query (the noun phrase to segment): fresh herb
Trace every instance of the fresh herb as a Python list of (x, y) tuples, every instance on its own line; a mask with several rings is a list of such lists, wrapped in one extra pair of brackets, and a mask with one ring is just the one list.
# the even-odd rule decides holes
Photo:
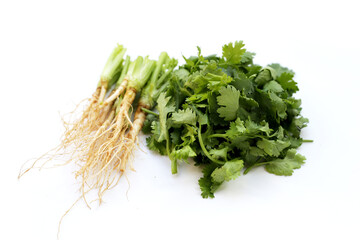
[(145, 133), (151, 133), (147, 140), (147, 144), (150, 149), (169, 156), (172, 163), (171, 168), (172, 173), (177, 173), (178, 162), (193, 158), (196, 165), (202, 168), (204, 176), (198, 180), (203, 198), (214, 197), (214, 193), (223, 182), (232, 180), (258, 166), (264, 166), (269, 173), (280, 175), (289, 176), (304, 163), (305, 157), (297, 153), (296, 149), (305, 141), (300, 136), (301, 129), (305, 127), (309, 120), (301, 116), (301, 101), (292, 96), (299, 90), (294, 78), (294, 72), (277, 64), (273, 64), (263, 67), (253, 63), (254, 54), (246, 50), (242, 41), (224, 45), (222, 57), (212, 55), (204, 58), (199, 47), (197, 57), (184, 58), (186, 63), (173, 72), (166, 89), (158, 96), (156, 108), (159, 114), (152, 114), (148, 116), (143, 129)]
[[(40, 159), (69, 156), (67, 163), (74, 162), (78, 167), (75, 175), (81, 179), (81, 193), (87, 204), (85, 196), (90, 190), (97, 189), (100, 204), (103, 193), (116, 185), (123, 173), (130, 166), (129, 161), (140, 130), (150, 135), (147, 139), (147, 144), (150, 149), (170, 157), (171, 163), (171, 173), (176, 174), (179, 162), (188, 162), (188, 158), (193, 158), (196, 166), (202, 167), (204, 176), (198, 180), (203, 198), (214, 197), (214, 193), (223, 182), (232, 180), (258, 166), (264, 166), (269, 173), (289, 176), (304, 163), (305, 158), (295, 151), (304, 142), (310, 142), (300, 137), (301, 129), (307, 126), (308, 120), (301, 116), (301, 101), (292, 96), (299, 90), (292, 71), (277, 64), (262, 67), (253, 63), (254, 54), (246, 50), (242, 41), (223, 45), (222, 57), (211, 55), (204, 58), (198, 46), (198, 55), (184, 59), (185, 64), (176, 69), (178, 62), (162, 52), (157, 62), (146, 57), (139, 57), (131, 61), (129, 55), (124, 59), (126, 49), (119, 44), (112, 52), (105, 66), (96, 89), (82, 113), (80, 119), (65, 124), (65, 133), (62, 141), (52, 154), (46, 154), (35, 161), (31, 167), (20, 173), (19, 177), (34, 167)], [(135, 112), (133, 119), (131, 113), (134, 108)]]

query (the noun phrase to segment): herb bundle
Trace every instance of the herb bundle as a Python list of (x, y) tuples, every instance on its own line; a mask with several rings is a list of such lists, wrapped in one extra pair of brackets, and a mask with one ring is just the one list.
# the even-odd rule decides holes
[[(73, 122), (65, 123), (65, 132), (61, 143), (55, 150), (55, 154), (48, 154), (40, 158), (28, 169), (20, 173), (19, 177), (34, 167), (37, 161), (46, 157), (50, 160), (57, 156), (63, 157), (65, 152), (69, 158), (66, 163), (73, 162), (79, 167), (74, 176), (81, 178), (80, 190), (85, 201), (85, 196), (90, 190), (97, 189), (100, 204), (104, 192), (116, 185), (124, 172), (129, 166), (133, 170), (130, 159), (140, 130), (150, 135), (147, 139), (147, 147), (169, 157), (171, 161), (171, 173), (176, 174), (179, 161), (188, 162), (188, 158), (193, 158), (196, 165), (202, 167), (204, 176), (198, 181), (204, 198), (214, 197), (214, 193), (222, 183), (236, 178), (243, 172), (245, 174), (255, 167), (262, 166), (270, 173), (289, 176), (304, 163), (305, 158), (295, 151), (304, 141), (300, 136), (300, 132), (309, 121), (301, 115), (301, 101), (292, 96), (299, 90), (294, 79), (294, 72), (277, 64), (273, 64), (263, 67), (253, 63), (254, 54), (246, 50), (242, 41), (223, 45), (222, 57), (212, 55), (204, 57), (198, 47), (198, 55), (194, 57), (184, 58), (186, 63), (176, 69), (178, 61), (169, 57), (166, 52), (162, 53), (157, 61), (139, 57), (131, 61), (129, 55), (124, 59), (126, 49), (120, 44), (114, 49), (105, 66), (96, 89), (79, 119)], [(136, 109), (132, 118), (132, 109)], [(151, 111), (156, 106), (157, 112)]]
[(223, 182), (237, 178), (242, 172), (247, 173), (256, 166), (263, 166), (271, 174), (289, 176), (304, 163), (305, 157), (297, 153), (296, 149), (305, 141), (300, 136), (300, 131), (308, 124), (308, 119), (301, 116), (301, 101), (292, 95), (299, 90), (297, 84), (294, 80), (294, 72), (277, 64), (273, 64), (263, 67), (253, 63), (254, 54), (246, 50), (242, 41), (224, 45), (221, 58), (215, 55), (204, 57), (198, 47), (198, 56), (183, 59), (187, 62), (177, 69), (169, 80), (169, 86), (159, 95), (156, 106), (158, 114), (148, 115), (142, 132), (150, 135), (147, 139), (147, 147), (164, 155), (168, 155), (171, 161), (171, 170), (173, 174), (177, 173), (178, 160), (188, 162), (188, 158), (193, 158), (196, 165), (202, 167), (204, 176), (198, 180), (204, 198), (214, 197), (214, 193)]
[[(95, 91), (82, 112), (80, 117), (74, 121), (64, 122), (65, 130), (62, 140), (58, 147), (36, 160), (31, 167), (20, 171), (19, 178), (35, 166), (41, 160), (47, 160), (39, 167), (42, 168), (48, 162), (58, 157), (68, 158), (65, 163), (75, 163), (78, 168), (75, 173), (75, 177), (81, 180), (80, 191), (84, 200), (88, 204), (85, 195), (93, 189), (97, 190), (99, 203), (101, 203), (103, 194), (108, 190), (118, 184), (119, 180), (129, 166), (131, 169), (130, 154), (136, 143), (137, 135), (141, 129), (146, 116), (146, 109), (153, 107), (160, 90), (165, 86), (170, 74), (177, 64), (176, 60), (170, 58), (164, 51), (160, 56), (158, 61), (152, 60), (147, 57), (138, 57), (132, 61), (128, 55), (124, 60), (126, 50), (122, 45), (118, 45), (112, 52), (106, 63)], [(131, 119), (132, 110), (138, 106), (133, 120)], [(136, 96), (141, 93), (140, 101), (136, 101)]]

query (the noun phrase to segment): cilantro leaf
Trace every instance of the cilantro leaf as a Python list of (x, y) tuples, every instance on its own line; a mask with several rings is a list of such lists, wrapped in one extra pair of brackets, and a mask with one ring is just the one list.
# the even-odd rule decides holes
[(244, 93), (246, 94), (250, 94), (254, 92), (254, 86), (252, 81), (242, 72), (235, 72), (234, 76), (234, 80), (232, 83), (232, 84), (237, 90), (246, 92)]
[(218, 66), (215, 62), (210, 62), (201, 70), (193, 73), (186, 83), (185, 82), (185, 86), (187, 86), (194, 90), (194, 93), (208, 93), (210, 89), (212, 91), (217, 91), (222, 87), (228, 85), (232, 80), (233, 79), (229, 76), (220, 68)]
[(182, 129), (180, 128), (175, 128), (177, 129), (173, 129), (173, 130), (170, 134), (171, 142), (175, 145), (180, 145), (182, 141), (181, 139)]
[(294, 74), (290, 73), (284, 72), (276, 79), (284, 89), (290, 92), (291, 94), (297, 92), (299, 89), (296, 82), (293, 80)]
[(148, 114), (144, 123), (142, 130), (144, 134), (150, 134), (152, 129), (151, 127), (152, 123), (152, 122), (157, 121), (157, 117), (155, 115), (149, 114)]
[(192, 148), (188, 145), (187, 145), (183, 147), (173, 151), (172, 152), (171, 154), (172, 158), (180, 160), (184, 160), (187, 161), (187, 159), (191, 157), (195, 157), (196, 155), (196, 154)]
[(295, 169), (301, 168), (302, 163), (303, 165), (306, 159), (305, 157), (299, 154), (297, 154), (295, 149), (289, 149), (284, 159), (279, 158), (275, 160), (271, 161), (267, 164), (266, 163), (265, 169), (270, 173), (272, 173), (276, 175), (291, 176), (293, 172), (294, 168)]
[(282, 75), (282, 74), (286, 72), (287, 73), (293, 74), (294, 76), (294, 72), (291, 70), (285, 67), (283, 67), (279, 64), (278, 63), (274, 63), (267, 66), (271, 68), (276, 72), (276, 77), (278, 77)]
[(214, 198), (214, 193), (212, 189), (212, 186), (213, 184), (211, 175), (214, 170), (219, 166), (213, 163), (211, 163), (206, 165), (205, 166), (202, 171), (203, 173), (203, 177), (201, 177), (198, 181), (201, 191), (201, 196), (204, 198)]
[(287, 115), (286, 111), (287, 107), (284, 101), (278, 96), (275, 93), (271, 92), (270, 91), (269, 97), (273, 106), (273, 108), (275, 111), (278, 117), (283, 118), (285, 118)]
[(176, 112), (172, 113), (172, 118), (171, 116), (172, 121), (176, 124), (186, 124), (195, 125), (196, 123), (196, 114), (189, 108), (188, 108), (184, 110), (179, 110)]
[(175, 111), (175, 106), (171, 104), (168, 106), (169, 101), (171, 97), (165, 97), (166, 94), (165, 93), (161, 93), (157, 101), (158, 105), (157, 108), (159, 112), (160, 134), (159, 132), (158, 142), (159, 141), (160, 142), (164, 140), (168, 140), (169, 136), (168, 138), (167, 120), (167, 117), (168, 113)]
[(260, 86), (262, 86), (268, 82), (272, 80), (273, 80), (273, 76), (270, 69), (264, 68), (266, 69), (264, 69), (258, 73), (258, 74), (255, 79), (255, 82)]
[(236, 121), (230, 123), (230, 127), (229, 130), (226, 131), (226, 135), (231, 139), (235, 139), (235, 138), (240, 136), (244, 134), (246, 131), (247, 130), (245, 126), (244, 127), (244, 122), (239, 119), (241, 118), (237, 118)]
[(289, 141), (275, 140), (262, 139), (258, 141), (257, 142), (257, 146), (261, 149), (265, 151), (269, 156), (275, 156), (275, 157), (279, 156), (282, 151), (286, 148), (290, 146), (291, 143)]
[(226, 87), (222, 87), (219, 91), (220, 95), (217, 97), (217, 101), (220, 106), (223, 106), (216, 111), (219, 113), (220, 117), (222, 117), (227, 121), (233, 120), (236, 118), (236, 114), (238, 110), (239, 106), (240, 92), (234, 88), (234, 87), (229, 85), (225, 88)]
[(242, 168), (244, 167), (243, 162), (243, 160), (236, 160), (234, 161), (230, 161), (226, 162), (223, 166), (220, 167), (215, 169), (211, 175), (212, 179), (213, 182), (220, 183), (227, 181), (233, 180), (240, 176)]
[(258, 157), (259, 156), (265, 156), (265, 152), (261, 149), (257, 147), (250, 147), (250, 149), (249, 153), (254, 156)]
[(187, 125), (185, 125), (185, 127), (182, 133), (181, 139), (183, 140), (183, 145), (186, 145), (192, 143), (196, 141), (197, 129), (198, 128), (193, 126)]
[(221, 158), (222, 159), (227, 160), (227, 153), (229, 149), (228, 147), (223, 147), (225, 148), (217, 149), (211, 149), (209, 152), (209, 153), (213, 158), (217, 159)]
[(267, 122), (263, 121), (259, 123), (257, 123), (249, 119), (250, 120), (246, 120), (245, 124), (247, 133), (250, 135), (256, 135), (260, 133), (265, 133), (268, 137), (272, 130), (269, 128), (269, 124)]
[(208, 117), (212, 124), (217, 125), (226, 125), (226, 122), (224, 122), (224, 119), (219, 116), (218, 110), (220, 107), (217, 102), (215, 94), (210, 94), (208, 100)]
[(284, 91), (284, 90), (280, 84), (273, 80), (274, 81), (271, 81), (265, 84), (263, 90), (267, 92), (270, 91), (276, 93), (278, 93)]
[(283, 67), (279, 64), (275, 63), (276, 64), (271, 64), (268, 66), (275, 70), (276, 74), (276, 81), (281, 85), (283, 89), (287, 90), (290, 94), (290, 95), (298, 91), (299, 90), (297, 84), (293, 79), (294, 75), (294, 72), (291, 70), (287, 68)]
[(241, 64), (247, 65), (245, 64), (251, 64), (253, 60), (253, 58), (255, 55), (255, 53), (249, 52), (247, 51), (242, 55), (241, 59), (240, 63), (241, 61)]
[(301, 129), (307, 126), (307, 124), (309, 121), (308, 119), (303, 117), (298, 117), (300, 118), (296, 118), (292, 119), (292, 121), (289, 128), (288, 127), (289, 132), (291, 132), (293, 136), (297, 138), (300, 137), (300, 133)]
[(158, 142), (156, 139), (155, 135), (153, 135), (151, 136), (146, 138), (147, 145), (149, 149), (157, 152), (161, 154), (161, 155), (165, 155), (167, 154), (166, 147), (166, 142)]
[[(246, 51), (247, 50), (242, 48), (246, 45), (241, 41), (236, 41), (233, 46), (233, 43), (229, 43), (229, 44), (223, 46), (222, 51), (223, 49), (223, 56), (228, 64), (237, 64), (241, 63), (242, 57)], [(246, 57), (245, 61), (248, 60), (249, 60), (250, 56), (251, 55), (247, 54)]]

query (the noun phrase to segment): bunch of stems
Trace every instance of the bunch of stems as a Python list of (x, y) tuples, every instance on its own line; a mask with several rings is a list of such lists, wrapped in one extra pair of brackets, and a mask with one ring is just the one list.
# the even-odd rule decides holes
[[(162, 52), (157, 62), (146, 57), (137, 57), (133, 62), (128, 55), (124, 60), (126, 49), (119, 44), (113, 51), (105, 65), (96, 89), (91, 98), (87, 100), (87, 104), (79, 118), (72, 122), (64, 122), (65, 130), (61, 143), (56, 149), (54, 154), (47, 154), (38, 159), (42, 159), (46, 156), (50, 156), (46, 162), (58, 155), (62, 156), (67, 152), (68, 159), (63, 164), (74, 162), (78, 167), (75, 173), (75, 177), (81, 180), (80, 190), (87, 205), (89, 206), (85, 196), (91, 189), (97, 189), (99, 203), (101, 203), (104, 192), (116, 186), (127, 167), (137, 142), (137, 137), (144, 123), (148, 110), (152, 109), (160, 92), (167, 86), (167, 82), (177, 64), (177, 60), (169, 58), (166, 52)], [(20, 173), (19, 177), (35, 166), (36, 160), (31, 167)], [(135, 101), (137, 95), (141, 97)], [(133, 109), (137, 109), (133, 115)]]

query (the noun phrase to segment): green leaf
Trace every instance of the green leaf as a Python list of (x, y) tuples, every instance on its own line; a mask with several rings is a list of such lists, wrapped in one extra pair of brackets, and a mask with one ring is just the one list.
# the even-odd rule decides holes
[(245, 73), (238, 71), (237, 70), (234, 74), (234, 80), (232, 83), (232, 84), (237, 90), (246, 92), (245, 93), (245, 94), (249, 94), (254, 92), (254, 85), (252, 81), (245, 75)]
[(202, 70), (194, 72), (187, 80), (184, 86), (189, 88), (193, 90), (195, 94), (204, 93), (208, 93), (210, 89), (212, 91), (217, 91), (222, 87), (228, 85), (232, 80), (232, 78), (222, 71), (222, 70), (215, 62), (211, 62), (204, 66)]
[(275, 157), (279, 156), (282, 151), (286, 148), (290, 146), (291, 143), (289, 141), (275, 140), (262, 139), (258, 141), (257, 142), (257, 146), (261, 149), (262, 149), (270, 156), (275, 156)]
[(208, 115), (204, 114), (199, 114), (198, 119), (199, 124), (201, 125), (205, 125), (209, 123)]
[(290, 137), (288, 138), (290, 142), (291, 143), (290, 148), (297, 148), (301, 146), (303, 142), (303, 139), (301, 138)]
[(218, 111), (219, 107), (220, 107), (217, 102), (215, 94), (210, 94), (208, 99), (208, 103), (209, 107), (208, 106), (209, 112), (208, 117), (209, 115), (209, 121), (214, 125), (226, 125), (226, 123), (223, 118), (220, 117)]
[(218, 165), (214, 164), (215, 163), (206, 164), (202, 171), (203, 172), (203, 176), (204, 177), (200, 178), (198, 182), (201, 190), (201, 196), (204, 198), (214, 198), (214, 193), (212, 190), (212, 186), (213, 184), (211, 176), (212, 172), (216, 169)]
[(142, 130), (144, 134), (150, 134), (152, 129), (151, 126), (153, 121), (155, 121), (159, 119), (155, 116), (151, 114), (148, 114), (145, 120)]
[(299, 169), (306, 159), (305, 157), (299, 154), (297, 154), (295, 149), (289, 149), (284, 159), (279, 158), (270, 162), (266, 164), (265, 169), (270, 173), (277, 175), (287, 176), (291, 176), (293, 174), (293, 170), (295, 169)]
[(172, 152), (171, 154), (172, 158), (179, 160), (186, 160), (191, 157), (195, 157), (196, 155), (196, 154), (192, 148), (188, 145), (187, 145), (183, 147), (173, 151)]
[(284, 91), (284, 90), (280, 84), (273, 80), (274, 81), (271, 81), (265, 84), (263, 90), (268, 92), (269, 91), (276, 93), (278, 93)]
[(249, 153), (254, 156), (258, 157), (259, 156), (265, 156), (265, 152), (261, 149), (257, 147), (250, 147), (250, 149)]
[(273, 109), (276, 113), (278, 117), (279, 116), (282, 119), (286, 118), (287, 114), (286, 112), (287, 108), (287, 107), (283, 100), (278, 96), (275, 93), (271, 92), (270, 91), (269, 95)]
[(250, 120), (243, 121), (238, 118), (236, 121), (230, 123), (230, 128), (226, 131), (226, 135), (230, 140), (234, 146), (235, 146), (239, 149), (248, 149), (250, 145), (248, 141), (250, 140), (248, 139), (260, 138), (258, 137), (264, 138), (269, 137), (270, 134), (272, 130), (269, 127), (268, 123), (264, 121), (260, 122), (260, 125), (255, 122)]
[(173, 130), (170, 134), (171, 142), (175, 145), (180, 145), (182, 143), (181, 136), (181, 132), (182, 132), (181, 128), (175, 128), (177, 129), (173, 129)]
[(227, 181), (233, 180), (240, 176), (242, 168), (244, 167), (243, 160), (237, 160), (233, 161), (229, 161), (227, 162), (222, 166), (220, 167), (215, 169), (211, 175), (212, 179), (213, 182), (220, 183)]
[(226, 135), (231, 139), (233, 139), (242, 135), (246, 132), (247, 129), (245, 128), (244, 123), (240, 118), (237, 118), (236, 121), (230, 123), (230, 127), (229, 130), (226, 131)]
[[(223, 49), (223, 56), (228, 64), (240, 64), (242, 59), (242, 57), (246, 51), (247, 50), (242, 48), (246, 45), (241, 41), (236, 41), (233, 46), (233, 43), (229, 43), (229, 44), (223, 46), (222, 51)], [(246, 55), (247, 60), (248, 60), (250, 56), (248, 55)]]
[(297, 86), (297, 84), (293, 79), (295, 73), (291, 70), (285, 67), (283, 67), (279, 64), (272, 64), (268, 66), (275, 70), (276, 74), (276, 81), (281, 85), (283, 89), (287, 90), (290, 94), (297, 92), (299, 90)]
[(196, 114), (189, 108), (188, 108), (184, 110), (179, 110), (176, 112), (172, 113), (172, 118), (171, 116), (172, 121), (176, 124), (183, 124), (196, 125)]
[(275, 122), (278, 124), (280, 123), (281, 119), (286, 119), (287, 115), (287, 105), (284, 100), (275, 93), (271, 92), (266, 92), (257, 88), (256, 91), (256, 99), (260, 106), (261, 111), (260, 114), (265, 115), (266, 120), (271, 123)]
[(277, 139), (282, 140), (284, 137), (284, 131), (283, 127), (280, 126), (278, 130), (275, 132), (273, 136), (275, 136)]
[(307, 124), (309, 121), (308, 119), (303, 117), (298, 117), (300, 118), (293, 118), (288, 130), (291, 132), (294, 137), (300, 137), (300, 133), (301, 129), (307, 126)]
[(279, 82), (282, 87), (283, 88), (291, 93), (294, 93), (298, 91), (299, 89), (296, 82), (293, 80), (294, 74), (290, 73), (284, 72), (277, 78), (277, 82)]
[(159, 142), (164, 141), (160, 138), (161, 134), (161, 129), (160, 122), (158, 121), (153, 121), (151, 125), (151, 132), (156, 140), (157, 141)]
[(276, 74), (276, 78), (280, 76), (281, 74), (282, 76), (282, 73), (286, 72), (294, 75), (294, 72), (291, 70), (285, 67), (283, 67), (279, 64), (278, 63), (274, 63), (267, 66), (270, 67), (274, 70), (275, 70)]
[(274, 79), (273, 77), (270, 69), (264, 68), (266, 69), (264, 69), (258, 73), (258, 74), (255, 79), (255, 82), (260, 86), (262, 86), (268, 82)]
[(209, 153), (213, 158), (218, 159), (222, 159), (227, 160), (227, 153), (229, 149), (228, 147), (223, 147), (225, 148), (217, 149), (211, 149), (209, 152)]
[(192, 126), (188, 125), (185, 125), (185, 127), (182, 133), (181, 139), (183, 140), (183, 145), (187, 145), (192, 143), (196, 141), (197, 137), (196, 139), (197, 131), (197, 127)]
[[(177, 74), (174, 74), (169, 80), (169, 85), (164, 91), (166, 90), (166, 95), (171, 97), (175, 104), (175, 109), (178, 110), (186, 99), (186, 97), (190, 95), (183, 86), (184, 82), (187, 77), (185, 77), (185, 79), (182, 79), (178, 77), (177, 78)], [(184, 72), (180, 74), (185, 74)], [(187, 70), (182, 69), (185, 71)]]
[(253, 60), (253, 57), (257, 54), (250, 52), (246, 51), (242, 56), (241, 60), (241, 64), (251, 64)]
[(251, 65), (250, 65), (245, 68), (247, 72), (246, 71), (246, 76), (247, 76), (253, 80), (262, 69), (263, 68), (259, 65), (253, 64)]
[(146, 138), (147, 146), (149, 149), (157, 152), (161, 154), (161, 155), (165, 155), (167, 154), (166, 147), (166, 142), (160, 142), (156, 141), (155, 135), (149, 136), (151, 137)]
[(167, 121), (167, 117), (168, 113), (175, 111), (175, 106), (172, 104), (168, 104), (171, 97), (165, 97), (166, 94), (165, 93), (161, 93), (157, 101), (158, 105), (157, 104), (157, 108), (159, 112), (160, 132), (158, 140), (160, 142), (164, 140), (167, 140), (168, 142), (168, 134)]
[(259, 124), (249, 119), (245, 121), (245, 125), (247, 134), (252, 136), (256, 135), (260, 133), (264, 133), (268, 136), (269, 136), (272, 130), (272, 129), (269, 128), (269, 124), (267, 122), (263, 121), (259, 123)]
[(240, 99), (240, 106), (242, 106), (244, 108), (251, 110), (252, 107), (259, 107), (259, 105), (257, 101), (252, 98), (247, 97), (243, 92), (240, 96), (239, 101)]
[(218, 105), (222, 106), (216, 111), (219, 113), (220, 117), (222, 117), (227, 121), (235, 120), (239, 106), (239, 104), (240, 92), (234, 88), (235, 87), (229, 85), (225, 88), (226, 87), (222, 87), (219, 92), (220, 94), (217, 98)]

